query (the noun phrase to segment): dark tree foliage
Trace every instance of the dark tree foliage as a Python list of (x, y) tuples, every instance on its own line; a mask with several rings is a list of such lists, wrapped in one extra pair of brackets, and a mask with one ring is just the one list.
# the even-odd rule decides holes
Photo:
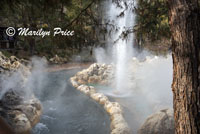
[(31, 55), (36, 53), (37, 54), (50, 54), (51, 56), (55, 54), (59, 54), (60, 56), (68, 54), (70, 55), (79, 51), (83, 48), (89, 46), (93, 46), (95, 41), (97, 40), (95, 24), (97, 17), (97, 11), (98, 5), (97, 7), (98, 0), (33, 0), (14, 0), (16, 1), (8, 0), (1, 0), (0, 2), (1, 6), (0, 11), (0, 26), (4, 26), (6, 27), (10, 26), (17, 27), (28, 27), (33, 30), (42, 28), (45, 30), (51, 30), (56, 27), (60, 27), (64, 30), (66, 29), (75, 31), (75, 35), (71, 37), (61, 36), (55, 36), (57, 37), (49, 36), (44, 38), (38, 37), (20, 37), (21, 42), (19, 46), (25, 50), (30, 50)]
[(135, 10), (137, 14), (137, 24), (134, 29), (136, 31), (136, 35), (139, 40), (142, 40), (147, 39), (153, 41), (161, 39), (163, 37), (168, 38), (170, 37), (170, 33), (168, 21), (168, 10), (167, 1), (165, 0), (138, 0), (138, 4), (136, 10)]

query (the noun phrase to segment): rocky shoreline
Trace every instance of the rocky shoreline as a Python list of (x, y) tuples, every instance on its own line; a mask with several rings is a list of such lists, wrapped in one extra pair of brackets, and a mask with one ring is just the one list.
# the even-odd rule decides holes
[(109, 114), (111, 122), (110, 126), (111, 130), (111, 134), (131, 134), (130, 129), (128, 125), (123, 116), (123, 110), (119, 103), (117, 102), (111, 102), (104, 94), (100, 93), (98, 93), (96, 89), (92, 86), (87, 85), (90, 84), (100, 84), (105, 85), (110, 83), (110, 80), (113, 76), (113, 71), (112, 73), (113, 67), (110, 65), (100, 64), (94, 63), (96, 64), (92, 64), (88, 69), (85, 69), (80, 72), (79, 72), (73, 77), (70, 80), (73, 86), (78, 90), (89, 96), (94, 100), (103, 106), (107, 113)]
[(5, 57), (0, 51), (0, 72), (1, 76), (5, 77), (9, 77), (10, 76), (14, 73), (18, 71), (20, 72), (19, 74), (19, 78), (22, 77), (22, 81), (18, 84), (20, 84), (18, 88), (21, 90), (11, 89), (5, 91), (4, 87), (0, 86), (1, 95), (0, 102), (0, 117), (5, 120), (5, 121), (10, 127), (14, 133), (19, 134), (26, 133), (31, 131), (32, 127), (38, 123), (40, 119), (40, 115), (42, 114), (42, 107), (40, 102), (33, 94), (27, 98), (25, 97), (25, 93), (23, 92), (27, 89), (24, 89), (23, 84), (26, 81), (27, 77), (30, 73), (30, 68), (21, 63), (23, 63), (27, 64), (29, 62), (24, 60), (20, 60), (14, 56), (12, 56), (9, 58)]

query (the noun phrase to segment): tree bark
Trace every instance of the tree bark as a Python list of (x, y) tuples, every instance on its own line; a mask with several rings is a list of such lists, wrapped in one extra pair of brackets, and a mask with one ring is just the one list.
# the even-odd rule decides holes
[(174, 107), (175, 129), (175, 134), (200, 134), (200, 14), (199, 9), (198, 0), (169, 0), (169, 4), (170, 8), (169, 13), (169, 21), (172, 34), (172, 45), (173, 67), (173, 82), (172, 87), (173, 93)]

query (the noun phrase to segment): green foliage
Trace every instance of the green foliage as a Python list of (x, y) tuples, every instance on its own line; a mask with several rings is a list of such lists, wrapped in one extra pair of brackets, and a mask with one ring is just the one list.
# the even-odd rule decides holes
[(167, 0), (138, 0), (138, 7), (136, 8), (137, 16), (137, 24), (134, 29), (136, 30), (136, 35), (138, 39), (142, 40), (147, 39), (153, 41), (158, 40), (164, 37), (167, 38), (171, 37), (170, 36), (170, 33), (168, 21), (168, 11)]
[[(94, 23), (96, 16), (97, 12), (96, 7), (96, 0), (17, 0), (13, 1), (9, 0), (0, 0), (1, 7), (0, 12), (0, 18), (0, 25), (5, 27), (9, 26), (18, 27), (28, 27), (33, 30), (42, 28), (45, 30), (52, 30), (56, 27), (60, 27), (64, 30), (66, 29), (75, 31), (75, 35), (71, 37), (61, 36), (55, 36), (57, 37), (49, 36), (44, 38), (38, 37), (34, 37), (35, 47), (35, 51), (40, 54), (41, 53), (58, 54), (58, 56), (61, 49), (62, 53), (59, 55), (63, 55), (63, 50), (66, 50), (66, 53), (68, 53), (67, 48), (68, 50), (75, 49), (80, 49), (85, 46), (90, 46), (94, 45), (92, 42), (96, 41), (95, 31), (95, 27)], [(30, 37), (20, 37), (20, 39), (24, 44), (20, 43), (22, 47), (27, 48), (27, 42), (30, 46)], [(74, 50), (70, 52), (75, 52)]]

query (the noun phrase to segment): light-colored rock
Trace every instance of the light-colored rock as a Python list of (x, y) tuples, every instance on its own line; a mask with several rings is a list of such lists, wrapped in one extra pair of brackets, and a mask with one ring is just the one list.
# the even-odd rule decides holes
[(123, 118), (122, 114), (115, 114), (111, 116), (111, 129), (115, 129), (117, 124), (122, 124), (120, 123), (124, 124), (125, 123), (124, 116)]
[(114, 127), (117, 127), (111, 131), (111, 134), (130, 134), (130, 128), (125, 124), (118, 124)]
[(90, 77), (89, 76), (88, 83), (99, 83), (101, 81), (101, 77), (96, 75), (94, 75)]
[(165, 109), (160, 111), (159, 112), (152, 115), (148, 118), (147, 119), (140, 129), (139, 129), (138, 133), (141, 134), (174, 134), (174, 125), (173, 110), (169, 109)]
[(31, 130), (31, 126), (30, 122), (24, 113), (19, 112), (21, 111), (15, 110), (10, 111), (8, 112), (8, 116), (11, 116), (9, 117), (13, 116), (13, 118), (10, 118), (9, 123), (9, 124), (15, 133), (22, 133), (27, 132)]
[(103, 98), (104, 95), (101, 93), (95, 93), (91, 95), (91, 98), (98, 102), (99, 102), (101, 98)]
[(113, 78), (113, 67), (112, 65), (100, 64), (94, 63), (96, 64), (92, 64), (88, 69), (85, 69), (79, 72), (73, 77), (70, 79), (73, 86), (78, 90), (82, 92), (87, 95), (89, 95), (92, 99), (96, 101), (104, 107), (105, 111), (109, 114), (111, 121), (110, 128), (111, 126), (111, 134), (129, 134), (131, 133), (129, 127), (126, 122), (122, 114), (123, 112), (122, 108), (121, 107), (118, 102), (110, 102), (108, 98), (104, 94), (100, 93), (97, 93), (95, 88), (92, 86), (87, 86), (87, 84), (101, 84), (106, 85), (110, 83), (110, 79)]
[(122, 114), (122, 109), (120, 105), (118, 104), (120, 103), (114, 102), (109, 102), (111, 103), (106, 103), (104, 106), (105, 110), (111, 115), (116, 114)]
[(90, 96), (91, 96), (96, 93), (96, 91), (94, 87), (90, 86), (89, 85), (90, 91)]
[(90, 93), (90, 88), (89, 87), (85, 85), (82, 85), (78, 87), (79, 88), (76, 88), (87, 95), (91, 94)]
[(21, 64), (20, 60), (16, 57), (14, 56), (10, 56), (12, 57), (8, 58), (1, 53), (3, 52), (0, 52), (0, 65), (1, 71), (0, 73), (4, 73), (10, 71), (16, 71), (21, 68), (22, 68), (26, 70), (27, 67), (22, 64)]
[(81, 84), (89, 84), (87, 83), (94, 84), (99, 83), (105, 85), (106, 85), (110, 82), (110, 78), (113, 78), (110, 76), (113, 76), (112, 67), (112, 66), (104, 64), (100, 64), (94, 63), (96, 64), (92, 64), (88, 69), (85, 69), (79, 72), (75, 75), (76, 79), (77, 82)]
[(77, 88), (79, 85), (74, 79), (72, 79), (70, 80), (73, 87)]
[(38, 100), (34, 98), (33, 98), (31, 99), (30, 99), (24, 103), (22, 108), (21, 108), (23, 113), (26, 115), (29, 120), (31, 124), (31, 126), (35, 126), (39, 121), (40, 120), (40, 116), (42, 113), (42, 107), (39, 100)]
[(55, 55), (54, 57), (49, 59), (49, 62), (55, 64), (61, 64), (65, 63), (69, 61), (69, 59), (65, 57), (64, 58), (62, 57), (57, 56), (59, 55)]
[(107, 102), (109, 101), (107, 97), (105, 95), (103, 96), (99, 99), (99, 103), (102, 105), (103, 105)]

